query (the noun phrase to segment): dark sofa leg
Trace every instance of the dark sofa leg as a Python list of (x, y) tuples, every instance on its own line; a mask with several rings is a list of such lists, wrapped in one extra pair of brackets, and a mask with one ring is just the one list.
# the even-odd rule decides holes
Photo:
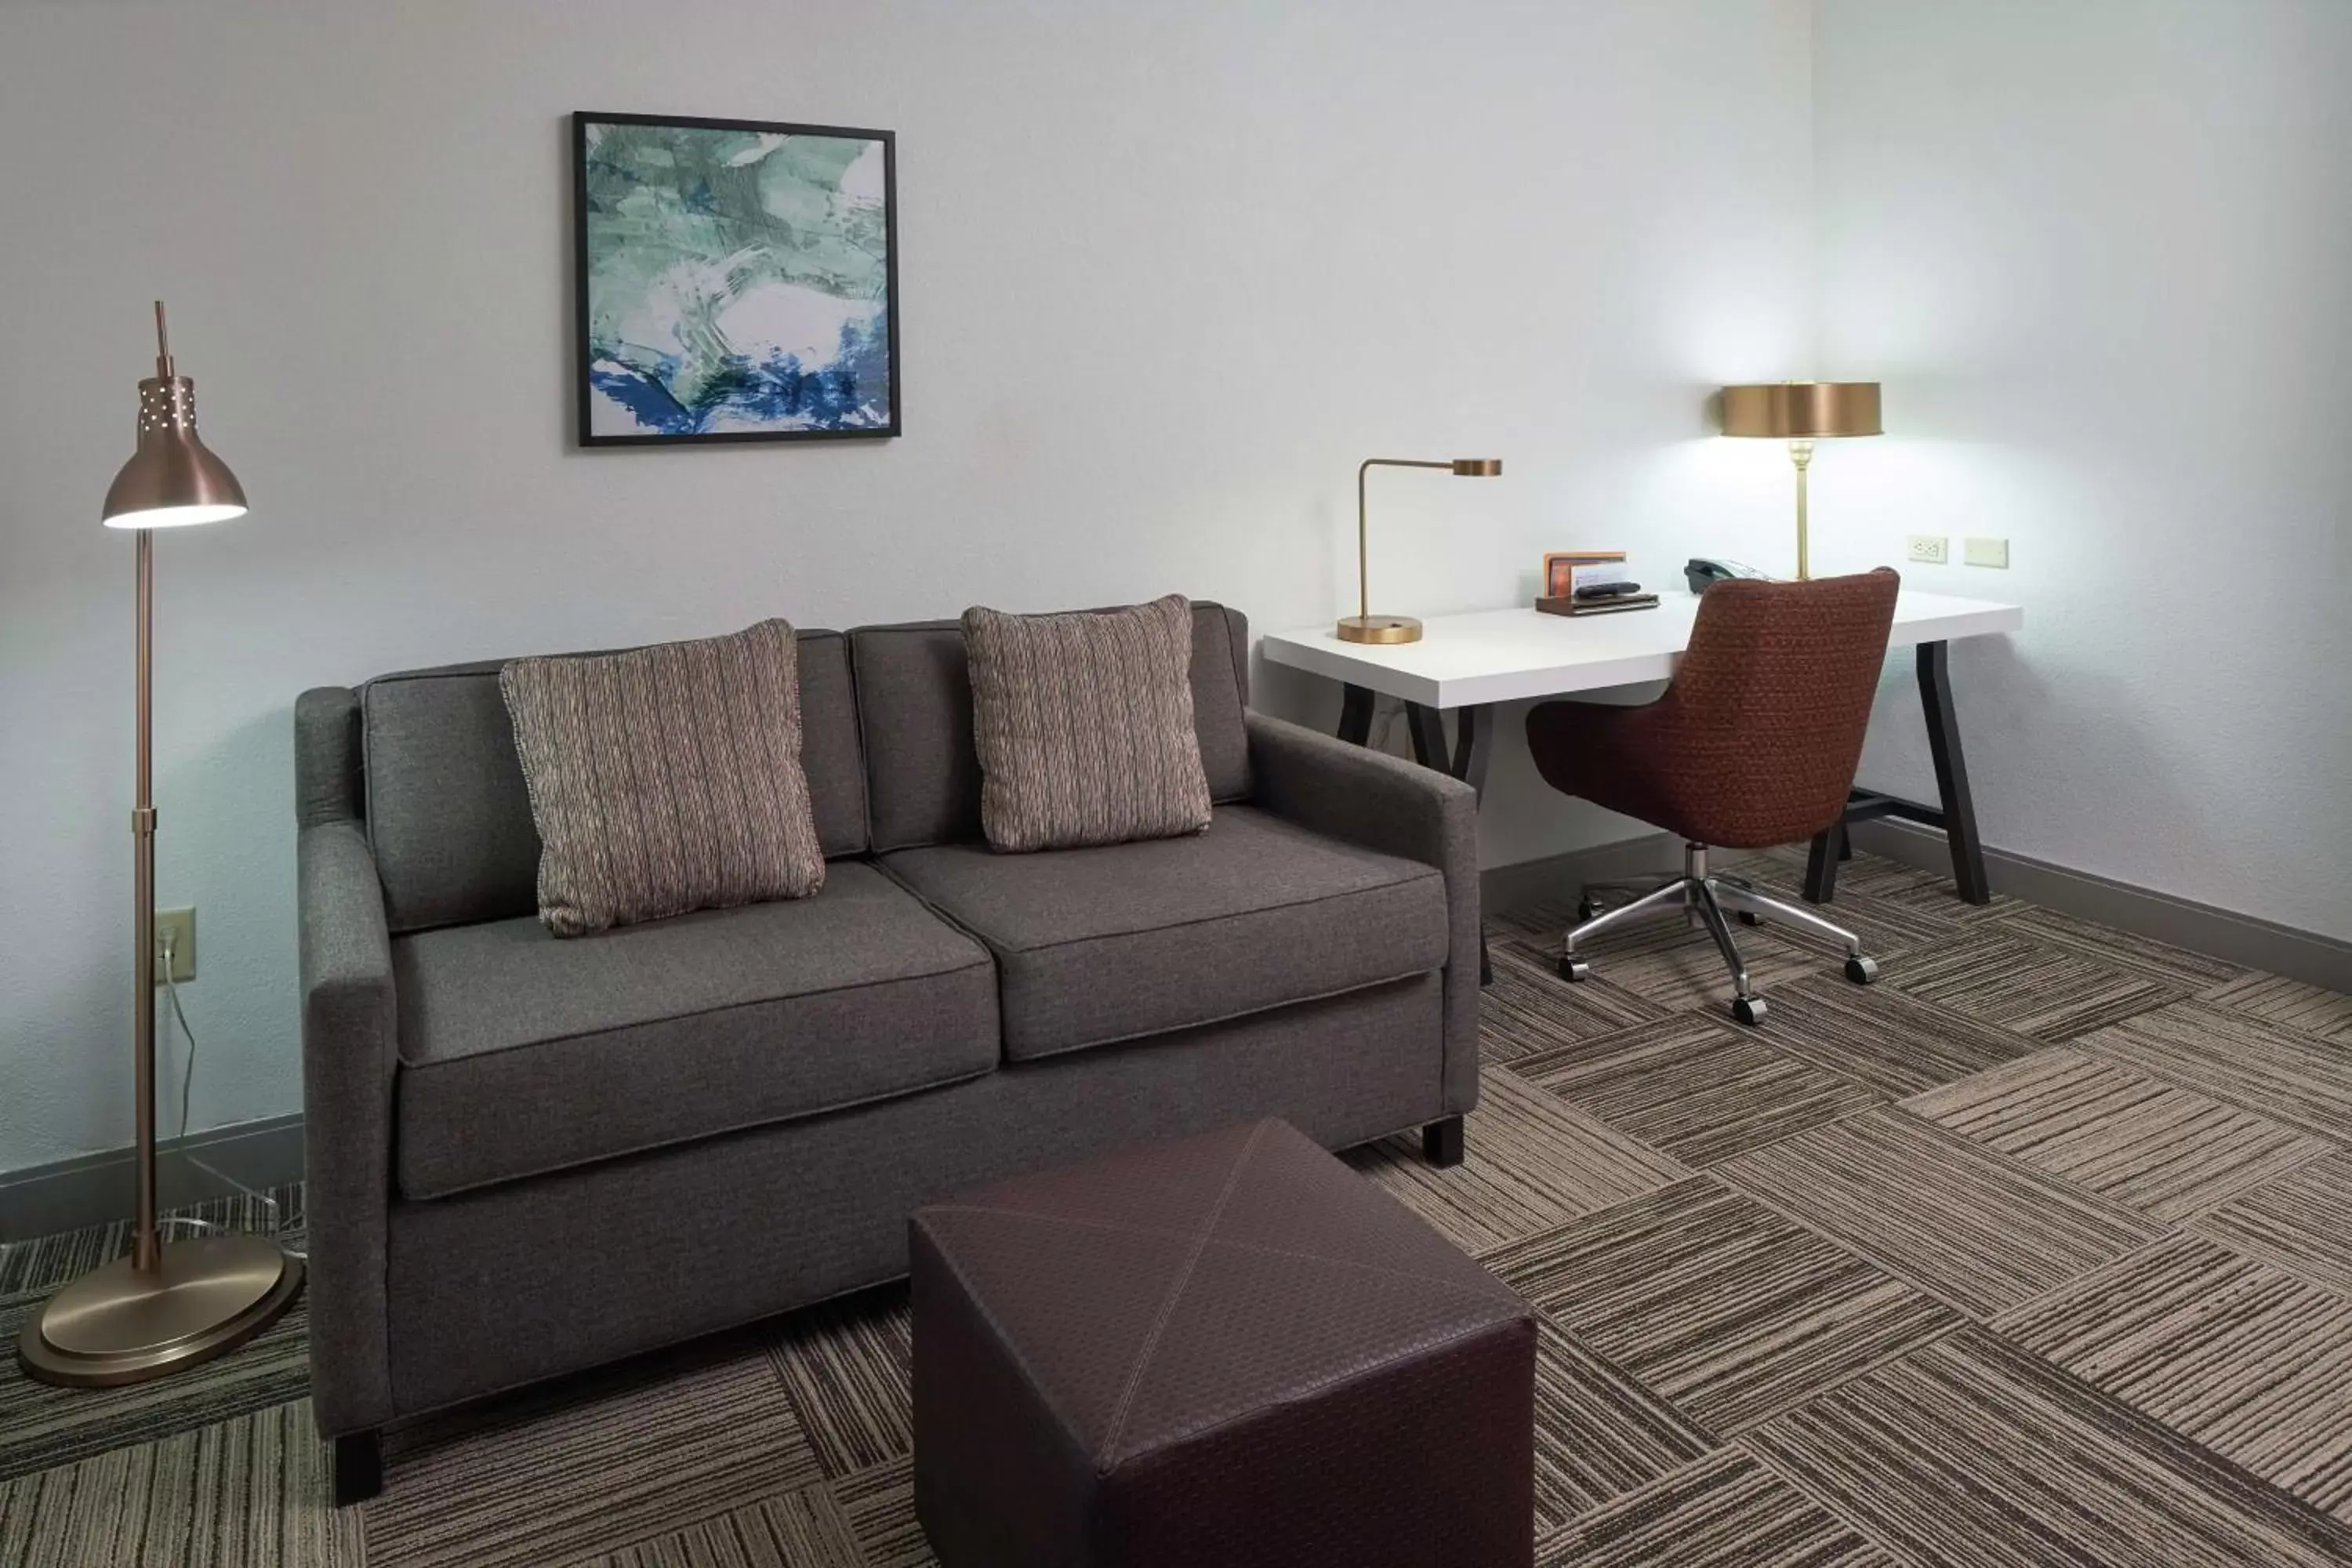
[(380, 1494), (384, 1484), (381, 1433), (374, 1429), (333, 1438), (333, 1490), (335, 1506), (341, 1507), (366, 1500)]
[(1465, 1131), (1464, 1117), (1455, 1116), (1425, 1125), (1423, 1130), (1424, 1158), (1433, 1165), (1443, 1168), (1459, 1165), (1465, 1157)]

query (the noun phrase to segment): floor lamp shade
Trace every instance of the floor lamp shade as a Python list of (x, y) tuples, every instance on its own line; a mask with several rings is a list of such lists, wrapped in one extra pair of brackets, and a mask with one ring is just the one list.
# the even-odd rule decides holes
[(174, 374), (159, 301), (157, 375), (141, 383), (137, 449), (110, 487), (101, 515), (107, 525), (134, 531), (136, 573), (134, 858), (132, 954), (135, 1100), (134, 1217), (130, 1252), (72, 1280), (26, 1320), (17, 1347), (25, 1371), (41, 1381), (68, 1385), (114, 1385), (146, 1381), (226, 1353), (268, 1327), (289, 1307), (303, 1282), (303, 1265), (264, 1237), (224, 1232), (163, 1244), (156, 1198), (156, 947), (154, 889), (156, 814), (152, 803), (152, 533), (159, 528), (222, 521), (246, 512), (246, 497), (233, 473), (195, 435), (193, 382)]
[(158, 351), (156, 375), (140, 382), (136, 451), (117, 474), (106, 496), (101, 519), (110, 527), (142, 529), (209, 523), (238, 517), (248, 510), (243, 488), (226, 464), (205, 446), (198, 434), (193, 379), (176, 374), (170, 351), (163, 303), (155, 302)]

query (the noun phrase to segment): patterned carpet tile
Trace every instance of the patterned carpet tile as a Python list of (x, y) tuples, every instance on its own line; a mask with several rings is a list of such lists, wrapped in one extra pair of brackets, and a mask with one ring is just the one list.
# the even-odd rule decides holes
[(1538, 1533), (1557, 1527), (1628, 1491), (1639, 1489), (1713, 1448), (1713, 1438), (1633, 1378), (1547, 1320), (1539, 1338), (1537, 1367), (1536, 1487)]
[(1464, 1250), (1478, 1254), (1651, 1191), (1690, 1173), (1681, 1163), (1523, 1080), (1506, 1068), (1488, 1068), (1482, 1076), (1480, 1105), (1468, 1118), (1469, 1159), (1449, 1171), (1432, 1167), (1422, 1157), (1418, 1135), (1393, 1138), (1348, 1152), (1343, 1158), (1398, 1197)]
[(1773, 993), (1764, 1034), (1780, 1052), (1864, 1084), (1887, 1099), (1899, 1099), (1958, 1079), (2041, 1048), (2039, 1040), (1916, 997), (1891, 983), (1859, 987), (1834, 974), (1811, 978)]
[(2352, 1153), (2338, 1153), (2246, 1194), (2192, 1223), (2193, 1229), (2235, 1250), (2352, 1300)]
[(2003, 1336), (2318, 1507), (2352, 1521), (2352, 1302), (2200, 1237), (2176, 1237), (2108, 1266), (1995, 1322)]
[(2167, 1426), (1980, 1330), (1971, 1328), (1918, 1351), (1746, 1435), (1740, 1443), (1819, 1503), (1921, 1568), (2336, 1568), (2352, 1560), (2352, 1529), (2184, 1438)]
[(583, 1561), (582, 1568), (866, 1568), (850, 1524), (832, 1492), (824, 1487), (812, 1487), (752, 1502), (615, 1552)]
[(1762, 1035), (1687, 1014), (1520, 1058), (1514, 1072), (1696, 1168), (1877, 1104), (1878, 1097), (1859, 1084), (1779, 1052)]
[(37, 1383), (26, 1376), (13, 1350), (23, 1323), (45, 1297), (34, 1296), (0, 1311), (0, 1481), (129, 1445), (144, 1443), (285, 1404), (309, 1394), (306, 1295), (277, 1322), (236, 1352), (163, 1380), (110, 1388), (68, 1389)]
[(1664, 1398), (1707, 1433), (1727, 1436), (1960, 1324), (1959, 1317), (1865, 1263), (1706, 1178), (1689, 1181), (1490, 1255), (1483, 1261), (1583, 1342)]
[(1888, 981), (1909, 994), (1974, 1017), (2016, 1030), (2047, 1044), (2059, 1043), (2183, 999), (2189, 988), (2158, 982), (2068, 949), (2036, 944), (1989, 922), (1967, 940), (1917, 954)]
[(467, 1568), (564, 1563), (687, 1530), (736, 1507), (823, 1481), (824, 1475), (766, 1355), (755, 1348), (705, 1361), (699, 1347), (690, 1352), (632, 1363), (588, 1381), (593, 1394), (569, 1384), (468, 1411), (459, 1419), (395, 1433), (387, 1445), (388, 1470), (385, 1493), (364, 1507), (370, 1568), (460, 1563)]
[(911, 1460), (901, 1458), (838, 1481), (830, 1489), (848, 1521), (867, 1568), (937, 1568), (937, 1560), (919, 1522), (914, 1507)]
[(911, 1451), (911, 1317), (905, 1286), (892, 1285), (822, 1304), (786, 1318), (777, 1327), (766, 1352), (789, 1395), (809, 1441), (828, 1476), (840, 1477), (902, 1457)]
[(1907, 1100), (1903, 1109), (2167, 1223), (2187, 1219), (2329, 1152), (2332, 1144), (2238, 1108), (2168, 1085), (2126, 1066), (2063, 1047), (2041, 1053)]
[(2241, 965), (2045, 909), (2022, 905), (2000, 916), (2000, 929), (2039, 946), (2075, 953), (2113, 969), (2138, 975), (2158, 984), (2193, 992), (2242, 978), (2247, 973)]
[(1901, 1568), (1900, 1564), (1740, 1449), (1733, 1448), (1707, 1457), (1603, 1508), (1538, 1542), (1538, 1568), (1648, 1568), (1670, 1563), (1677, 1568)]
[(1510, 940), (1490, 943), (1493, 980), (1480, 995), (1480, 1038), (1482, 1060), (1497, 1065), (1671, 1016), (1667, 1009), (1620, 986), (1598, 980), (1569, 986), (1558, 976), (1553, 957)]
[(2165, 1228), (2120, 1205), (1890, 1107), (1821, 1128), (1716, 1166), (1720, 1178), (1897, 1277), (1977, 1316), (2009, 1308), (2166, 1234)]
[(2199, 999), (2227, 1009), (2252, 1016), (2265, 1022), (2316, 1037), (2337, 1045), (2352, 1047), (2352, 996), (2275, 975), (2250, 973), (2200, 993)]
[(0, 1484), (0, 1568), (362, 1568), (360, 1514), (333, 1509), (328, 1500), (328, 1459), (305, 1399), (148, 1441), (121, 1447)]
[(2083, 1039), (2081, 1047), (2168, 1080), (2343, 1142), (2352, 1142), (2352, 1050), (2203, 1002), (2187, 1002), (2137, 1017)]

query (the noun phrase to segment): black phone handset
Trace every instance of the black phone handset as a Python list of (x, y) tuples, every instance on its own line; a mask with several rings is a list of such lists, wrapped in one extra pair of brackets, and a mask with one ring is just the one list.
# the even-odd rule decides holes
[(1693, 595), (1700, 594), (1716, 582), (1735, 579), (1764, 579), (1767, 574), (1742, 563), (1717, 558), (1692, 558), (1685, 565), (1686, 586)]

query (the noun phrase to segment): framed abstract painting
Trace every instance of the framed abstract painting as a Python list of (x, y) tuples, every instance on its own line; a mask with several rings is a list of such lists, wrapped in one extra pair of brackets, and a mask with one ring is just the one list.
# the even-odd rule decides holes
[(578, 439), (587, 447), (896, 437), (901, 431), (893, 132), (824, 126), (583, 112), (573, 114)]

